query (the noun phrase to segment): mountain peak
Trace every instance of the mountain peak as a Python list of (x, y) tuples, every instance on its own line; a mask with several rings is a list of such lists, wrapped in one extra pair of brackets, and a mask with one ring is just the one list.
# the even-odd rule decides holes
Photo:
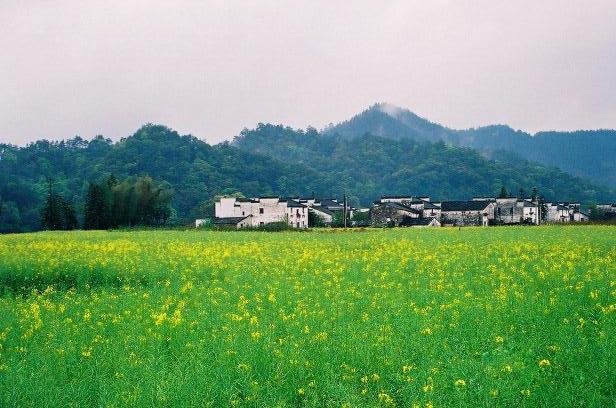
[(412, 113), (408, 109), (404, 109), (395, 105), (385, 102), (380, 102), (382, 103), (377, 103), (373, 105), (370, 109), (374, 109), (386, 114), (396, 119), (398, 119), (402, 114), (407, 113)]

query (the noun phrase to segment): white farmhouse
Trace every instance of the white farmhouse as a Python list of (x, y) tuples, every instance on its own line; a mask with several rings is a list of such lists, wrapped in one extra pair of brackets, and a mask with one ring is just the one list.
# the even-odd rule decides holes
[(308, 207), (296, 201), (289, 199), (282, 199), (279, 197), (262, 197), (246, 199), (247, 198), (224, 197), (215, 203), (215, 217), (214, 224), (219, 225), (235, 225), (236, 228), (251, 227), (257, 227), (272, 223), (281, 222), (285, 222), (294, 228), (308, 228)]
[(455, 226), (488, 226), (490, 222), (494, 217), (495, 203), (490, 201), (444, 201), (440, 203), (441, 213), (441, 218), (440, 222), (444, 225)]
[(586, 213), (581, 211), (580, 203), (560, 202), (556, 203), (546, 203), (547, 213), (546, 221), (559, 223), (580, 222), (584, 222), (589, 221), (589, 215)]

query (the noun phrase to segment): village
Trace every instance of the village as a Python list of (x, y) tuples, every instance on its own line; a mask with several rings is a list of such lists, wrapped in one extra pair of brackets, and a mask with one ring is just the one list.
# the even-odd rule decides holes
[[(214, 220), (197, 219), (195, 223), (196, 228), (207, 225), (228, 229), (259, 228), (276, 223), (299, 229), (322, 226), (363, 227), (425, 227), (458, 226), (537, 225), (547, 223), (581, 223), (590, 221), (589, 213), (582, 210), (580, 203), (564, 202), (543, 202), (537, 198), (495, 197), (474, 197), (470, 200), (462, 201), (432, 201), (429, 196), (400, 195), (379, 197), (369, 208), (357, 208), (347, 204), (346, 199), (307, 197), (286, 197), (270, 196), (250, 198), (222, 197), (215, 204), (215, 216)], [(616, 204), (602, 204), (598, 206), (606, 215), (616, 215)]]

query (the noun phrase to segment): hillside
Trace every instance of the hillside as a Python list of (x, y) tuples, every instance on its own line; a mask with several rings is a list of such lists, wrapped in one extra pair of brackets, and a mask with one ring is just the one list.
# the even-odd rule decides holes
[(382, 194), (407, 193), (427, 194), (444, 199), (464, 198), (475, 195), (496, 194), (504, 184), (511, 192), (517, 192), (521, 188), (529, 192), (534, 186), (548, 199), (578, 200), (589, 201), (610, 199), (614, 194), (607, 189), (597, 187), (582, 179), (570, 175), (560, 170), (504, 155), (500, 161), (489, 160), (469, 148), (449, 146), (442, 142), (433, 143), (416, 141), (408, 138), (390, 139), (368, 133), (351, 138), (334, 133), (320, 134), (313, 129), (303, 131), (281, 126), (259, 124), (256, 130), (246, 130), (234, 140), (233, 145), (247, 152), (270, 155), (274, 159), (300, 164), (315, 170), (320, 174), (319, 187), (328, 186), (335, 191), (347, 191), (355, 201), (365, 204)]
[(353, 138), (332, 134), (321, 134), (313, 129), (302, 131), (281, 126), (259, 125), (255, 130), (246, 130), (231, 144), (210, 145), (192, 136), (182, 136), (163, 125), (146, 125), (131, 136), (114, 143), (100, 136), (88, 142), (78, 137), (60, 142), (39, 141), (24, 147), (0, 145), (0, 232), (35, 230), (39, 228), (39, 213), (48, 176), (53, 178), (61, 195), (75, 206), (80, 218), (83, 210), (83, 201), (89, 181), (95, 181), (112, 174), (120, 179), (148, 174), (158, 181), (165, 183), (175, 191), (173, 202), (175, 222), (188, 222), (211, 211), (211, 201), (216, 195), (240, 192), (248, 196), (276, 194), (283, 195), (311, 194), (339, 196), (346, 192), (354, 204), (367, 205), (381, 194), (414, 192), (449, 199), (497, 193), (504, 184), (511, 192), (536, 187), (545, 197), (589, 202), (614, 198), (613, 191), (597, 187), (584, 180), (573, 177), (559, 170), (505, 155), (498, 161), (489, 160), (471, 149), (448, 146), (443, 143), (418, 142), (408, 138), (397, 140), (366, 134)]
[(39, 209), (45, 189), (46, 178), (51, 177), (55, 180), (62, 195), (74, 204), (79, 213), (83, 207), (83, 201), (88, 181), (97, 180), (112, 174), (119, 178), (146, 174), (170, 184), (175, 191), (173, 206), (180, 220), (199, 215), (202, 205), (217, 194), (241, 191), (248, 195), (281, 193), (286, 194), (306, 193), (292, 187), (291, 180), (311, 191), (313, 181), (319, 178), (309, 169), (276, 161), (269, 158), (245, 152), (226, 144), (212, 146), (192, 136), (181, 136), (176, 132), (163, 126), (145, 125), (133, 135), (115, 143), (100, 136), (90, 141), (76, 138), (61, 142), (40, 141), (22, 148), (8, 145), (0, 145), (0, 197), (3, 209), (0, 219), (0, 231), (35, 230), (39, 228)]
[(577, 176), (588, 178), (596, 184), (616, 188), (616, 130), (606, 130), (563, 132), (540, 132), (533, 135), (521, 131), (517, 131), (505, 125), (495, 125), (463, 130), (454, 130), (431, 122), (407, 110), (386, 104), (377, 104), (346, 121), (324, 130), (324, 134), (338, 134), (345, 138), (352, 138), (368, 133), (391, 139), (410, 139), (435, 142), (441, 140), (449, 144), (473, 148), (490, 158), (499, 150), (505, 150), (514, 153), (525, 159), (556, 167)]

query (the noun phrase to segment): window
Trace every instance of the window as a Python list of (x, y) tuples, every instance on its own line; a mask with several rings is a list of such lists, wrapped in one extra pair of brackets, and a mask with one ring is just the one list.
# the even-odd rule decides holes
[(259, 208), (259, 212), (260, 214), (264, 214), (264, 208)]

